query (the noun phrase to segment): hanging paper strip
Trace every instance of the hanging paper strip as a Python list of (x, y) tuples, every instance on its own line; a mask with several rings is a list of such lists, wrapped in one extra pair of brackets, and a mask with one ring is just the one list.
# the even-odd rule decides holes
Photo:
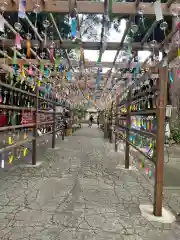
[(71, 33), (72, 37), (75, 37), (77, 34), (77, 22), (76, 18), (72, 18), (71, 21)]
[(176, 70), (178, 71), (176, 72), (179, 79), (180, 79), (180, 70)]
[(69, 81), (71, 80), (71, 72), (68, 72), (67, 75), (68, 82)]
[(22, 67), (22, 72), (21, 73), (23, 78), (25, 78), (26, 77), (23, 65)]
[(169, 79), (172, 83), (173, 81), (172, 72), (169, 71)]
[(31, 43), (29, 39), (27, 39), (26, 42), (26, 47), (27, 51), (26, 54), (29, 59), (31, 56)]
[(13, 69), (16, 76), (17, 74), (18, 67), (17, 69), (17, 64), (14, 64), (13, 67)]
[(83, 61), (84, 56), (84, 52), (83, 48), (80, 48), (80, 60)]
[(47, 68), (45, 71), (45, 77), (48, 78), (49, 76), (49, 70)]
[(50, 60), (53, 64), (54, 60), (54, 48), (52, 46), (50, 49)]
[(178, 48), (178, 57), (180, 60), (180, 48)]
[(41, 61), (40, 63), (40, 67), (42, 74), (44, 71), (44, 65)]
[(155, 17), (156, 15), (156, 21), (160, 21), (164, 18), (163, 17), (161, 6), (161, 2), (162, 1), (158, 0), (154, 3)]
[(100, 88), (101, 76), (101, 72), (99, 68), (98, 69), (97, 77), (96, 82), (96, 86), (98, 90)]
[(16, 64), (17, 58), (16, 48), (14, 51), (13, 60), (13, 64)]
[(33, 72), (32, 67), (29, 67), (28, 71), (28, 75), (31, 76), (33, 75)]
[(23, 40), (18, 32), (16, 35), (15, 42), (15, 44), (16, 48), (20, 50), (21, 48), (21, 41)]
[(58, 70), (58, 68), (60, 64), (60, 59), (58, 58), (56, 58), (55, 63), (55, 68), (57, 72)]
[(138, 74), (140, 73), (140, 64), (141, 63), (137, 62), (135, 70), (135, 73)]
[(96, 63), (98, 64), (101, 63), (102, 55), (101, 53), (98, 57), (98, 59)]
[(127, 54), (130, 55), (131, 55), (132, 49), (132, 45), (130, 44), (128, 45)]
[(26, 15), (25, 13), (26, 5), (26, 0), (19, 0), (19, 4), (18, 17), (21, 18), (25, 18), (25, 14)]
[(63, 70), (63, 66), (64, 65), (60, 64), (60, 71), (62, 74)]
[(0, 32), (4, 32), (4, 29), (5, 23), (4, 19), (2, 15), (0, 15)]
[(180, 31), (180, 22), (178, 22), (177, 25), (178, 31)]

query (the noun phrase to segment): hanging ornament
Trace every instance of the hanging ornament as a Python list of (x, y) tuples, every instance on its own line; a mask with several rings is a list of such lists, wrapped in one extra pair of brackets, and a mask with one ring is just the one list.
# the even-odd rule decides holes
[(40, 56), (43, 60), (45, 56), (45, 52), (41, 52), (40, 55)]
[(25, 12), (26, 4), (26, 0), (19, 0), (19, 4), (18, 17), (21, 18), (25, 18), (26, 14)]
[(151, 48), (155, 48), (155, 47), (157, 43), (157, 41), (156, 40), (152, 40), (149, 44)]
[(19, 33), (16, 34), (15, 45), (18, 50), (22, 49), (21, 48), (21, 41), (23, 40), (20, 35)]
[(168, 28), (168, 25), (166, 21), (164, 21), (160, 23), (160, 29), (164, 31)]
[(43, 25), (45, 29), (45, 36), (44, 34), (45, 38), (45, 45), (46, 43), (47, 33), (47, 29), (50, 25), (50, 24), (49, 20), (45, 19), (43, 22)]
[(37, 14), (38, 13), (40, 13), (40, 5), (36, 3), (34, 6), (33, 11), (33, 12)]
[(138, 9), (138, 13), (139, 15), (143, 15), (144, 14), (145, 6), (146, 5), (140, 5)]
[(31, 42), (30, 42), (32, 35), (29, 33), (26, 34), (26, 40), (27, 38), (26, 43), (26, 47), (27, 51), (26, 54), (29, 59), (31, 56)]
[(176, 5), (176, 6), (171, 8), (171, 12), (173, 16), (178, 17), (180, 14), (180, 7)]
[(138, 29), (138, 26), (136, 24), (132, 24), (131, 27), (131, 31), (133, 34), (137, 33)]

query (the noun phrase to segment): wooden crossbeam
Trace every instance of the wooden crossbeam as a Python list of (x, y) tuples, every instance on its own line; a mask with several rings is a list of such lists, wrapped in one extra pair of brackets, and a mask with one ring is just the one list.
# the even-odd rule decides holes
[[(72, 49), (80, 48), (79, 47), (79, 45), (75, 43), (70, 40), (54, 40), (55, 48)], [(82, 42), (82, 48), (86, 50), (99, 50), (101, 43), (99, 42)], [(135, 50), (147, 50), (151, 51), (152, 49), (152, 47), (148, 44), (144, 43), (143, 48), (140, 42), (133, 42), (132, 45), (132, 49)], [(0, 46), (4, 46), (5, 48), (14, 46), (14, 40), (12, 39), (5, 39), (5, 41), (0, 41)], [(117, 50), (119, 46), (119, 42), (109, 42), (108, 41), (106, 50)], [(31, 40), (31, 44), (33, 48), (33, 45), (39, 45), (40, 48), (40, 42), (36, 40)], [(48, 40), (46, 42), (46, 47), (48, 48), (52, 45), (52, 41)], [(123, 43), (122, 48), (122, 50), (127, 48), (128, 47), (128, 43)], [(154, 48), (154, 49), (158, 49), (160, 48), (160, 44), (156, 44)], [(25, 39), (23, 42), (22, 40), (22, 47), (24, 48), (26, 45)]]
[[(102, 62), (99, 66), (96, 61), (86, 61), (85, 64), (85, 68), (91, 68), (96, 67), (96, 68), (100, 67), (105, 68), (111, 68), (113, 64), (112, 62)], [(129, 64), (124, 62), (114, 64), (116, 65), (114, 66), (120, 68), (118, 69), (128, 68), (129, 66)], [(6, 59), (2, 58), (0, 58), (0, 63), (4, 63), (4, 60), (7, 64), (11, 65), (13, 63), (11, 58), (10, 56), (8, 61), (7, 57), (6, 55)], [(44, 60), (44, 59), (40, 61), (42, 64), (51, 66), (53, 64), (49, 61), (51, 60)], [(39, 65), (40, 63), (38, 59), (30, 59), (29, 61), (33, 64), (35, 65)], [(79, 66), (79, 62), (75, 60), (71, 60), (71, 63), (73, 67), (77, 67)], [(23, 59), (18, 59), (18, 61), (22, 64), (27, 64), (27, 61), (21, 60)], [(67, 64), (67, 61), (62, 59), (62, 64)], [(135, 64), (136, 63), (132, 62), (132, 66), (135, 66)], [(146, 67), (148, 67), (147, 65)], [(91, 74), (90, 72), (89, 74)]]
[[(83, 14), (103, 14), (104, 12), (104, 4), (105, 3), (101, 2), (81, 1), (77, 1), (77, 12)], [(67, 1), (61, 1), (55, 0), (57, 1), (46, 1), (45, 7), (41, 1), (40, 6), (40, 11), (47, 12), (57, 12), (61, 14), (62, 13), (69, 13), (69, 2)], [(112, 14), (118, 14), (122, 16), (135, 15), (137, 15), (136, 6), (134, 3), (122, 2), (114, 2), (112, 6)], [(152, 3), (146, 3), (142, 2), (144, 3), (139, 3), (139, 8), (142, 5), (146, 6), (145, 7), (143, 15), (145, 16), (148, 15), (154, 15), (154, 8)], [(162, 12), (164, 16), (172, 16), (172, 14), (169, 8), (169, 3), (161, 3)], [(16, 5), (12, 5), (9, 0), (9, 3), (6, 9), (6, 11), (11, 12), (18, 11), (18, 7), (16, 3)], [(30, 12), (34, 12), (33, 11), (34, 6), (31, 1), (27, 1), (27, 4), (26, 11)], [(178, 5), (179, 7), (179, 4), (172, 4), (170, 5), (174, 8)], [(2, 5), (4, 1), (5, 0), (0, 0), (0, 4)]]

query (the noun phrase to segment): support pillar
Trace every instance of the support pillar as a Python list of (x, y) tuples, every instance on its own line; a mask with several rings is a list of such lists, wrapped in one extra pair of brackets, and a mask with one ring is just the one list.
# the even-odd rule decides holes
[(156, 146), (156, 158), (155, 179), (155, 183), (154, 204), (154, 215), (157, 216), (162, 216), (163, 196), (163, 189), (164, 169), (164, 152), (165, 132), (165, 114), (166, 110), (167, 90), (168, 75), (168, 71), (167, 67), (161, 67), (159, 70), (159, 103), (157, 107), (157, 121), (158, 119)]

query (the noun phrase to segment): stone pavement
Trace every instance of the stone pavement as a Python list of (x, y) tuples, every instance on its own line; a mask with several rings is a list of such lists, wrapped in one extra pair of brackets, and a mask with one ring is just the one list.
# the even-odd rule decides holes
[(76, 132), (74, 136), (66, 138), (64, 142), (58, 140), (56, 149), (47, 149), (47, 151), (42, 153), (43, 163), (40, 167), (34, 168), (25, 168), (21, 166), (17, 166), (6, 172), (0, 178), (0, 240), (71, 240), (73, 239), (80, 240), (171, 240), (180, 239), (180, 226), (178, 222), (170, 224), (163, 224), (155, 222), (148, 222), (141, 214), (139, 208), (139, 204), (152, 204), (153, 195), (153, 191), (152, 187), (142, 174), (136, 171), (129, 171), (121, 169), (117, 166), (124, 163), (124, 154), (114, 152), (114, 146), (103, 140), (102, 133), (95, 127), (91, 129), (84, 127)]

